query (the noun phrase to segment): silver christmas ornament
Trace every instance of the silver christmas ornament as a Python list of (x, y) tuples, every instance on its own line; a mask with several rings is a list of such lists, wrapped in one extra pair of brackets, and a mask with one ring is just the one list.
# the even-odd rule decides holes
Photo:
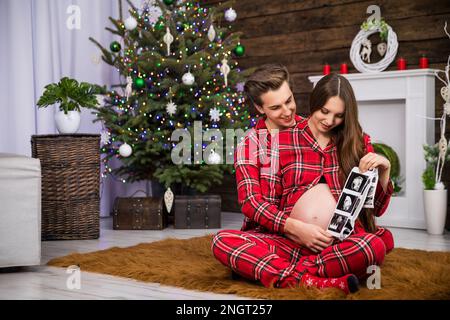
[(237, 17), (237, 13), (236, 12), (233, 8), (230, 8), (225, 11), (225, 16), (224, 14), (225, 19), (229, 22), (233, 22)]
[(124, 23), (126, 29), (130, 31), (135, 29), (136, 28), (138, 24), (136, 19), (133, 17), (131, 16), (127, 18)]
[(183, 84), (188, 85), (193, 85), (195, 81), (195, 78), (193, 74), (189, 72), (187, 72), (182, 76), (182, 80)]
[(123, 157), (128, 157), (132, 154), (132, 150), (131, 146), (126, 143), (123, 143), (119, 148), (119, 154)]
[(212, 149), (209, 156), (208, 157), (208, 164), (220, 164), (221, 162), (221, 158), (219, 154), (217, 153)]

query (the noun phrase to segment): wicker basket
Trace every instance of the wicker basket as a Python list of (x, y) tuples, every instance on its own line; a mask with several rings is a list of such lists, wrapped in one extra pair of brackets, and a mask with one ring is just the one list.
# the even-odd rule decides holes
[(42, 175), (42, 240), (58, 240), (95, 239), (99, 237), (99, 212), (100, 204), (99, 193), (100, 171), (100, 136), (92, 134), (60, 134), (58, 135), (33, 135), (31, 140), (32, 150), (32, 157), (40, 159)]

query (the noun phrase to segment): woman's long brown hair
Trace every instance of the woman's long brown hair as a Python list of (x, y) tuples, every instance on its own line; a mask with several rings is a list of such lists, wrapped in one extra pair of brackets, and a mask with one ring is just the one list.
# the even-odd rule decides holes
[[(343, 100), (345, 107), (343, 123), (337, 127), (333, 129), (332, 133), (334, 141), (336, 145), (340, 169), (339, 172), (339, 179), (342, 186), (345, 182), (352, 168), (359, 165), (359, 161), (365, 155), (365, 150), (363, 136), (363, 132), (358, 120), (358, 109), (356, 99), (352, 88), (349, 82), (345, 77), (332, 73), (319, 80), (310, 96), (310, 113), (312, 114), (322, 108), (327, 102), (332, 97), (338, 96)], [(369, 232), (374, 232), (376, 229), (373, 209), (363, 209), (358, 218), (365, 229)]]

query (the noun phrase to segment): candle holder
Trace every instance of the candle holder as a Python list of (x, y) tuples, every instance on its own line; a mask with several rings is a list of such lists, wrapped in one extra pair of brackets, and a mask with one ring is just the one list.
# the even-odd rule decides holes
[(422, 56), (419, 60), (419, 68), (424, 69), (429, 68), (429, 63), (428, 58), (426, 58), (423, 54)]
[(346, 63), (342, 63), (340, 67), (340, 73), (343, 74), (348, 74), (348, 67)]
[(400, 70), (406, 70), (407, 63), (406, 59), (405, 59), (401, 57), (397, 60), (397, 69)]
[(323, 68), (323, 75), (327, 75), (331, 73), (331, 68), (329, 64), (325, 64)]

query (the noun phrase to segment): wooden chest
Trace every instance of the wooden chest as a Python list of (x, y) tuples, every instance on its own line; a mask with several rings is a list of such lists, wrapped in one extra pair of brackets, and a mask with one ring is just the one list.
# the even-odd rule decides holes
[(219, 228), (221, 227), (221, 197), (218, 195), (203, 195), (199, 196), (175, 196), (174, 213), (174, 228), (181, 229), (196, 229)]
[(118, 230), (160, 230), (167, 227), (167, 211), (163, 202), (163, 198), (155, 197), (117, 197), (114, 202), (113, 217), (113, 229)]

